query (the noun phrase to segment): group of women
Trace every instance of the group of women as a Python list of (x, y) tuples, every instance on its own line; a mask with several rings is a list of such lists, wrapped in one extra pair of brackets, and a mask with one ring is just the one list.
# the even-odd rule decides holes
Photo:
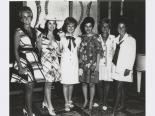
[[(107, 101), (110, 83), (114, 80), (118, 81), (117, 82), (117, 91), (116, 102), (113, 111), (115, 112), (119, 109), (124, 108), (124, 82), (132, 82), (132, 70), (134, 62), (136, 51), (136, 45), (135, 39), (126, 32), (127, 27), (125, 22), (121, 21), (118, 24), (118, 30), (119, 36), (116, 38), (110, 34), (110, 20), (105, 18), (99, 23), (100, 34), (93, 33), (93, 28), (95, 24), (94, 18), (90, 17), (86, 17), (81, 24), (80, 27), (82, 34), (83, 35), (77, 36), (74, 33), (77, 26), (77, 21), (72, 17), (67, 17), (64, 21), (64, 23), (60, 31), (55, 31), (57, 27), (56, 21), (50, 19), (46, 21), (44, 30), (38, 35), (36, 30), (31, 27), (31, 23), (33, 16), (32, 12), (30, 8), (25, 6), (20, 10), (19, 14), (21, 25), (15, 32), (15, 52), (16, 60), (14, 64), (14, 71), (13, 76), (17, 81), (21, 83), (25, 83), (26, 87), (25, 96), (25, 107), (22, 111), (28, 116), (36, 116), (32, 111), (32, 96), (34, 85), (37, 80), (37, 76), (42, 76), (46, 79), (45, 86), (45, 96), (43, 101), (42, 106), (47, 108), (50, 115), (56, 115), (54, 108), (51, 101), (51, 86), (53, 82), (60, 81), (63, 85), (63, 91), (65, 102), (65, 111), (71, 111), (69, 110), (75, 106), (72, 100), (72, 96), (74, 84), (82, 83), (82, 87), (84, 98), (83, 108), (87, 108), (87, 106), (91, 110), (93, 106), (93, 101), (95, 94), (95, 85), (98, 84), (102, 85), (102, 80), (106, 83), (104, 89), (100, 86), (98, 87), (99, 93), (104, 90), (103, 110), (107, 110), (108, 106)], [(57, 42), (56, 35), (58, 35), (61, 40)], [(88, 85), (89, 89), (90, 97), (88, 97)], [(101, 100), (103, 97), (101, 95)]]

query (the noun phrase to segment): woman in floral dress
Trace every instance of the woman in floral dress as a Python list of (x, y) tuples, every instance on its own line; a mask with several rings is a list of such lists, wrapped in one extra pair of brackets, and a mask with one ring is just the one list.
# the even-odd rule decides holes
[(94, 26), (94, 19), (91, 17), (86, 17), (82, 23), (81, 26), (81, 30), (83, 34), (81, 37), (82, 39), (79, 50), (79, 73), (80, 77), (79, 78), (80, 82), (82, 82), (82, 86), (84, 97), (85, 103), (84, 101), (83, 107), (86, 108), (88, 102), (87, 93), (87, 87), (89, 84), (90, 92), (90, 99), (89, 108), (91, 111), (93, 102), (95, 91), (95, 83), (98, 83), (99, 79), (98, 77), (99, 67), (99, 60), (101, 56), (102, 58), (103, 53), (101, 44), (99, 43), (98, 38), (99, 37), (96, 33), (95, 35), (92, 30)]
[(43, 72), (45, 76), (46, 80), (45, 85), (45, 94), (44, 101), (42, 105), (44, 106), (42, 107), (47, 107), (48, 110), (50, 115), (56, 115), (54, 111), (53, 104), (52, 106), (51, 99), (51, 87), (53, 82), (60, 81), (60, 76), (61, 78), (60, 71), (60, 67), (58, 58), (59, 54), (59, 45), (58, 41), (56, 41), (54, 36), (53, 33), (53, 32), (56, 27), (56, 22), (53, 20), (48, 19), (45, 24), (45, 27), (44, 32), (39, 35), (40, 45), (42, 52), (41, 58), (41, 62), (43, 67)]

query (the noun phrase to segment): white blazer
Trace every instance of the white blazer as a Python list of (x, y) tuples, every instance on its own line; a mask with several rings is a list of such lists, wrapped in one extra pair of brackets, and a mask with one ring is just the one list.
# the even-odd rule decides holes
[[(132, 76), (133, 70), (132, 72), (134, 64), (136, 55), (136, 40), (130, 35), (126, 33), (120, 42), (119, 41), (120, 34), (116, 39), (116, 42), (117, 44), (121, 42), (122, 42), (120, 46), (120, 50), (118, 55), (117, 64), (115, 68), (115, 74), (113, 78), (117, 80), (122, 81), (132, 82)], [(130, 74), (129, 75), (124, 77), (124, 75), (125, 69), (126, 69), (130, 70)]]

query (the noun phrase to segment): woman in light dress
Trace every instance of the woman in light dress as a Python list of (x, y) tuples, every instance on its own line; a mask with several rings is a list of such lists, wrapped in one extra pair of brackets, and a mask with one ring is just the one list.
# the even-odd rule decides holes
[(73, 89), (74, 84), (75, 84), (79, 83), (78, 72), (78, 54), (78, 50), (81, 40), (79, 36), (74, 35), (74, 32), (77, 26), (77, 21), (72, 17), (67, 17), (64, 22), (62, 29), (63, 32), (58, 34), (60, 35), (60, 49), (62, 53), (61, 54), (61, 78), (62, 78), (61, 82), (63, 85), (63, 90), (65, 101), (65, 111), (70, 111), (70, 108), (74, 107), (72, 99), (72, 95)]
[[(99, 38), (98, 38), (102, 45), (102, 48), (104, 53), (103, 58), (100, 59), (99, 66), (99, 79), (100, 81), (98, 85), (98, 93), (100, 96), (99, 95), (100, 101), (100, 102), (103, 106), (102, 108), (103, 110), (107, 110), (108, 108), (108, 96), (110, 88), (110, 85), (112, 81), (113, 83), (112, 72), (113, 71), (112, 64), (112, 59), (114, 54), (115, 44), (115, 36), (111, 34), (110, 35), (110, 30), (111, 26), (110, 19), (104, 18), (100, 21), (99, 27), (100, 33)], [(103, 101), (103, 105), (102, 103)]]

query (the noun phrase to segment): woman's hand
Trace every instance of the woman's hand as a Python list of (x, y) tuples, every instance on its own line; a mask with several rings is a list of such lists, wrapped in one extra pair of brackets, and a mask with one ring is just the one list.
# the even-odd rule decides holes
[(99, 72), (99, 65), (96, 65), (95, 71)]
[(58, 34), (60, 38), (60, 39), (64, 37), (65, 37), (65, 33), (63, 31), (59, 31)]
[(82, 76), (83, 74), (83, 69), (80, 68), (79, 71), (79, 76)]
[(61, 53), (60, 52), (56, 52), (58, 57), (61, 57)]
[(130, 72), (130, 70), (126, 69), (125, 68), (124, 75), (124, 76), (128, 76)]
[(25, 68), (21, 67), (19, 67), (19, 74), (25, 74), (25, 73), (27, 70)]

